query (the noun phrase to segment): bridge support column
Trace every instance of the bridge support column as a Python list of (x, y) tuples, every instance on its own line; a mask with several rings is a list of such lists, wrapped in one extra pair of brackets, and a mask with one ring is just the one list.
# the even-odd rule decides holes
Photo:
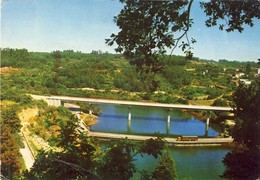
[(131, 132), (131, 118), (130, 120), (128, 119), (127, 132)]
[(127, 131), (130, 132), (131, 130), (131, 106), (129, 106), (128, 109), (128, 122)]
[(92, 105), (93, 104), (89, 103), (89, 114), (92, 115), (93, 114)]
[(57, 99), (55, 99), (49, 98), (51, 99), (47, 99), (47, 102), (49, 106), (53, 106), (58, 107), (62, 105), (61, 100)]
[(206, 138), (208, 135), (208, 131), (210, 118), (208, 117), (207, 116), (205, 127), (205, 134)]
[(171, 120), (170, 121), (171, 117), (170, 116), (171, 110), (170, 108), (168, 111), (168, 114), (166, 126), (166, 134), (169, 134), (170, 130), (170, 126)]
[(171, 119), (170, 114), (171, 109), (169, 109), (168, 112), (167, 123), (170, 123), (170, 117)]
[(129, 106), (128, 109), (128, 121), (131, 121), (131, 106)]
[(55, 101), (55, 106), (57, 107), (61, 106), (61, 100), (57, 99)]
[(166, 134), (170, 134), (170, 122), (167, 122), (166, 125)]

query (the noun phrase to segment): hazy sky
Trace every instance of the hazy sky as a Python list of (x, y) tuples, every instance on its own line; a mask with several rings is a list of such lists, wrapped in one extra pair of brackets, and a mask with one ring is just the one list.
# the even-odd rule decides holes
[[(116, 25), (113, 21), (113, 17), (117, 15), (123, 7), (119, 0), (5, 0), (2, 2), (1, 15), (1, 47), (4, 48), (8, 47), (13, 48), (25, 48), (31, 51), (39, 51), (50, 52), (56, 50), (61, 50), (72, 49), (75, 51), (90, 52), (93, 50), (99, 50), (115, 53), (114, 47), (110, 47), (105, 44), (105, 39), (110, 37), (111, 33), (115, 33), (119, 31)], [(193, 47), (194, 56), (205, 59), (210, 59), (217, 60), (222, 59), (248, 61), (256, 61), (260, 56), (260, 21), (256, 19), (254, 28), (245, 27), (244, 33), (235, 32), (229, 33), (223, 31), (219, 31), (218, 27), (208, 28), (204, 25), (205, 17), (202, 11), (198, 6), (198, 0), (192, 8), (191, 16), (194, 20), (194, 24), (188, 35), (194, 38), (198, 41)], [(180, 50), (176, 50), (173, 54), (184, 55)]]

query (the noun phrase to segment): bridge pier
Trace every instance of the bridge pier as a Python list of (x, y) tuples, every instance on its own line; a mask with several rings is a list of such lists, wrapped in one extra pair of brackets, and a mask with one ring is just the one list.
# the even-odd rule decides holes
[(131, 132), (131, 118), (130, 120), (128, 119), (127, 131), (128, 133)]
[(170, 123), (170, 117), (171, 119), (170, 115), (171, 109), (169, 109), (168, 112), (167, 123)]
[(170, 112), (171, 114), (171, 109), (168, 109), (168, 114), (166, 126), (166, 134), (169, 134), (170, 132), (170, 127), (171, 119)]
[(170, 122), (167, 122), (166, 125), (166, 134), (170, 134)]
[(131, 106), (128, 106), (128, 121), (131, 121)]
[(210, 118), (208, 117), (207, 116), (205, 127), (205, 134), (206, 138), (208, 135), (208, 131)]
[(47, 101), (48, 105), (58, 107), (62, 105), (62, 103), (60, 99), (47, 98)]
[(131, 106), (128, 106), (128, 121), (127, 132), (131, 132)]
[(89, 114), (92, 115), (93, 114), (92, 105), (93, 104), (89, 103)]

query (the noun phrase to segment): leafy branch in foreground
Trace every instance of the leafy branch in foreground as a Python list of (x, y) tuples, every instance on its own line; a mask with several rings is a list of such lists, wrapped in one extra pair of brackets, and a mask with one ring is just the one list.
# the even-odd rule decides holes
[[(106, 39), (106, 43), (111, 46), (115, 43), (117, 44), (116, 51), (124, 54), (130, 62), (132, 64), (136, 66), (140, 71), (156, 73), (161, 70), (162, 66), (161, 58), (159, 58), (159, 55), (165, 55), (168, 49), (172, 49), (172, 53), (176, 47), (180, 47), (187, 55), (187, 59), (192, 58), (191, 48), (191, 44), (196, 42), (196, 40), (188, 37), (188, 32), (192, 26), (193, 22), (193, 19), (190, 14), (193, 4), (193, 0), (185, 1), (155, 1), (133, 0), (120, 0), (120, 2), (124, 4), (124, 8), (120, 12), (114, 19), (115, 22), (120, 30), (117, 34), (111, 34), (110, 38)], [(208, 19), (205, 22), (206, 26), (210, 27), (218, 25), (220, 30), (224, 29), (228, 32), (237, 30), (241, 33), (244, 29), (243, 25), (249, 25), (251, 28), (254, 24), (253, 21), (260, 18), (259, 8), (260, 2), (258, 1), (250, 1), (246, 0), (240, 1), (227, 1), (215, 0), (217, 1), (204, 2), (200, 2), (200, 6), (204, 12)]]
[[(117, 25), (122, 30), (117, 34), (112, 34), (110, 38), (105, 40), (108, 45), (113, 45), (115, 42), (119, 45), (116, 49), (117, 52), (123, 52), (126, 57), (130, 60), (130, 63), (136, 65), (139, 70), (143, 71), (156, 73), (162, 68), (162, 64), (159, 55), (166, 53), (166, 49), (169, 48), (176, 47), (181, 38), (185, 36), (192, 24), (192, 20), (189, 18), (190, 14), (190, 9), (193, 1), (152, 1), (124, 1), (120, 1), (125, 4), (124, 9), (122, 9), (119, 15), (114, 19)], [(175, 37), (175, 32), (184, 31), (180, 37)], [(187, 48), (188, 44), (184, 42), (181, 46), (184, 51)], [(188, 9), (185, 8), (188, 3)]]
[(227, 154), (223, 161), (226, 167), (226, 169), (222, 177), (232, 179), (258, 179), (260, 176), (260, 133), (260, 113), (259, 109), (260, 105), (260, 77), (258, 77), (255, 82), (254, 82), (249, 86), (244, 85), (240, 86), (234, 94), (234, 100), (236, 107), (234, 112), (236, 116), (236, 124), (233, 131), (232, 136), (234, 137), (234, 141), (239, 144), (239, 147), (235, 149), (231, 152)]

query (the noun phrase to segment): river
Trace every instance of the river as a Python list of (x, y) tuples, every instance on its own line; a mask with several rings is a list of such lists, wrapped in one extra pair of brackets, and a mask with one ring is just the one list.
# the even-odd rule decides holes
[[(170, 111), (171, 121), (169, 125), (167, 122), (168, 114), (168, 110), (161, 108), (132, 107), (130, 110), (131, 112), (131, 122), (128, 121), (128, 116), (129, 110), (127, 106), (103, 105), (97, 105), (97, 107), (101, 109), (102, 113), (98, 119), (100, 123), (92, 127), (92, 131), (105, 132), (121, 133), (136, 134), (153, 134), (158, 131), (160, 134), (175, 135), (184, 135), (205, 136), (205, 123), (198, 119), (197, 119), (190, 114), (186, 112), (179, 110), (174, 110)], [(219, 135), (219, 133), (211, 127), (209, 127), (208, 132), (208, 137), (215, 137)]]
[[(190, 114), (179, 110), (174, 110), (170, 111), (171, 121), (169, 125), (167, 122), (168, 110), (160, 108), (154, 108), (132, 107), (131, 109), (131, 120), (129, 124), (128, 117), (129, 110), (127, 106), (103, 105), (95, 105), (102, 110), (102, 113), (98, 119), (99, 120), (99, 124), (92, 126), (91, 131), (135, 134), (153, 134), (156, 132), (168, 136), (190, 135), (205, 136), (205, 123), (199, 119), (196, 118)], [(175, 160), (178, 179), (192, 179), (205, 180), (220, 179), (219, 177), (224, 171), (224, 166), (221, 161), (231, 149), (227, 147), (217, 146), (219, 147), (171, 147), (170, 150)], [(135, 163), (138, 169), (144, 169), (152, 172), (158, 161), (151, 156), (146, 156), (143, 158), (138, 156)], [(208, 137), (215, 137), (220, 134), (210, 126), (208, 132)], [(136, 173), (133, 179), (139, 179), (140, 174)]]
[[(175, 162), (178, 179), (183, 180), (183, 179), (190, 180), (214, 180), (221, 179), (219, 176), (223, 174), (225, 167), (221, 161), (225, 156), (231, 149), (227, 147), (223, 147), (219, 146), (215, 147), (205, 147), (171, 147), (170, 150), (174, 158)], [(157, 160), (152, 157), (147, 155), (142, 158), (140, 155), (137, 159), (135, 163), (138, 169), (143, 169), (152, 172), (157, 164)], [(136, 173), (133, 179), (140, 179), (140, 174)]]

